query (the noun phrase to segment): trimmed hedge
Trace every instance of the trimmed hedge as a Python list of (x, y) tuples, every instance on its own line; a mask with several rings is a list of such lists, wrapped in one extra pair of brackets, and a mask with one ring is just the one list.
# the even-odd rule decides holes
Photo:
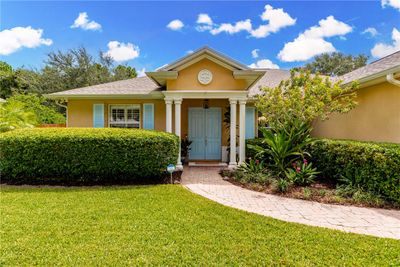
[[(346, 140), (318, 139), (309, 147), (308, 151), (311, 155), (311, 160), (313, 164), (321, 173), (321, 178), (330, 180), (336, 183), (342, 177), (353, 177), (357, 176), (362, 179), (363, 186), (369, 191), (381, 195), (387, 199), (400, 203), (400, 144), (367, 142)], [(261, 139), (247, 140), (247, 144), (259, 145), (262, 146)], [(256, 152), (247, 147), (246, 151), (247, 157), (254, 157)]]
[(177, 136), (163, 132), (133, 129), (59, 128), (37, 128), (16, 130), (0, 135), (0, 169), (2, 182), (35, 184), (48, 183), (77, 184), (108, 183), (130, 183), (146, 181), (152, 182), (156, 179), (161, 178), (166, 167), (170, 163), (175, 163), (178, 156), (179, 141)]
[(381, 195), (390, 200), (400, 203), (400, 145), (396, 144), (367, 142), (340, 140), (318, 139), (310, 148), (313, 163), (325, 178), (335, 179), (336, 181), (342, 177), (359, 177), (367, 190)]

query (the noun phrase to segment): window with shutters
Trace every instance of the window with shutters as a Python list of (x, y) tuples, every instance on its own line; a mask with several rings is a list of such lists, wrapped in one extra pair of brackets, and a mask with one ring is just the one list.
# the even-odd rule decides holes
[(109, 123), (109, 127), (120, 128), (140, 128), (140, 105), (110, 105)]

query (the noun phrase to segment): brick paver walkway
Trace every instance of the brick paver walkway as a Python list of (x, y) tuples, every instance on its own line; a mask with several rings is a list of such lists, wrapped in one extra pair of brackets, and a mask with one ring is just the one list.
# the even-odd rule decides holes
[(400, 239), (400, 211), (337, 205), (325, 204), (309, 201), (287, 198), (253, 191), (236, 186), (222, 179), (218, 172), (220, 168), (210, 167), (185, 167), (182, 178), (182, 184), (192, 191), (207, 198), (220, 203), (224, 205), (286, 221), (300, 223), (315, 226), (325, 227), (344, 231), (390, 238)]

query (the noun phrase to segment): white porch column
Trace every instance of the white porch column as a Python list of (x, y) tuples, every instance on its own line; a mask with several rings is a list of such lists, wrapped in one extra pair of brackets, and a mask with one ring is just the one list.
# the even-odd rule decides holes
[(245, 140), (245, 132), (246, 124), (245, 120), (246, 116), (245, 114), (246, 108), (246, 100), (239, 100), (240, 109), (239, 110), (239, 156), (239, 164), (243, 163), (245, 160), (245, 145), (246, 147)]
[(236, 115), (237, 109), (236, 111), (237, 100), (235, 99), (231, 99), (229, 100), (230, 104), (230, 155), (229, 168), (236, 168), (237, 163), (236, 160)]
[(172, 133), (172, 100), (168, 99), (165, 99), (166, 107), (166, 132)]
[(182, 99), (174, 99), (175, 109), (175, 133), (179, 138), (179, 153), (177, 161), (177, 166), (175, 167), (179, 170), (183, 170), (183, 166), (181, 160), (181, 107)]

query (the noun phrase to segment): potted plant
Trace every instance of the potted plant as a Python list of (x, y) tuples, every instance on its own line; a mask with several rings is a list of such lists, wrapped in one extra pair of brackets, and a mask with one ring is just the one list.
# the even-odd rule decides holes
[(181, 139), (181, 159), (182, 163), (186, 163), (188, 159), (188, 154), (191, 148), (190, 147), (191, 143), (192, 145), (192, 141), (189, 140), (187, 135), (185, 135), (185, 137)]

